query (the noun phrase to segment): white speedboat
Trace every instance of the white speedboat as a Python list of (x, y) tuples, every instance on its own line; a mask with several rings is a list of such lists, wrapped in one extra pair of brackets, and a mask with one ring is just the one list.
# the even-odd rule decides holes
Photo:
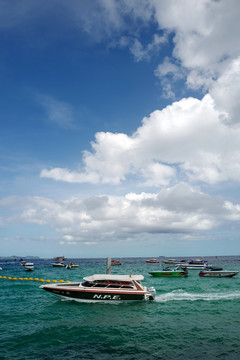
[(196, 264), (184, 264), (186, 265), (181, 265), (181, 267), (187, 268), (189, 270), (202, 270), (206, 269), (206, 265)]
[(75, 269), (79, 267), (79, 265), (75, 263), (70, 262), (69, 264), (65, 265), (66, 269)]
[(29, 263), (31, 262), (27, 263), (27, 261), (24, 266), (26, 271), (33, 271), (34, 269), (34, 263)]
[(55, 262), (57, 263), (52, 263), (52, 266), (55, 267), (65, 267), (65, 264), (62, 262)]
[(190, 260), (186, 262), (183, 263), (183, 262), (178, 263), (179, 266), (185, 267), (190, 270), (202, 270), (206, 269), (207, 266), (212, 266), (207, 264), (209, 263), (205, 260), (196, 259), (194, 260)]
[(142, 275), (124, 275), (102, 274), (97, 274), (83, 278), (84, 282), (81, 282), (62, 283), (43, 285), (39, 287), (61, 298), (79, 301), (124, 301), (147, 300), (154, 300), (156, 295), (156, 290), (152, 287), (148, 288), (143, 286), (141, 282), (144, 278)]

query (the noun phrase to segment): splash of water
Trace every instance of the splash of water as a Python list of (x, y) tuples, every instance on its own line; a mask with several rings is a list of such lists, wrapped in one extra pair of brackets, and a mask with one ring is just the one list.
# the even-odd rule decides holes
[(207, 301), (230, 300), (239, 299), (240, 299), (240, 291), (222, 293), (222, 292), (197, 293), (190, 293), (183, 290), (176, 290), (174, 291), (159, 295), (157, 295), (156, 300), (158, 302), (180, 301), (200, 301), (198, 300)]

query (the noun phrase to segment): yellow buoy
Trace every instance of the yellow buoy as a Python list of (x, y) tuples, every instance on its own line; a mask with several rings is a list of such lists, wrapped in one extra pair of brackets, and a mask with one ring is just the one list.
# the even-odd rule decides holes
[(64, 280), (59, 280), (59, 282), (64, 282)]
[(44, 282), (44, 279), (41, 279), (38, 281), (43, 282)]
[(13, 279), (11, 278), (13, 277), (8, 277), (9, 280)]
[(23, 278), (21, 277), (19, 277), (19, 280), (23, 280)]
[(29, 279), (25, 277), (24, 280), (28, 280)]
[(3, 276), (3, 279), (6, 279), (6, 276)]
[(70, 283), (72, 282), (68, 280), (65, 282)]
[(53, 283), (57, 283), (57, 280), (52, 280)]
[(39, 281), (39, 278), (36, 278), (33, 280), (38, 281)]
[(50, 280), (46, 280), (47, 284), (48, 283), (52, 282)]
[(15, 277), (12, 278), (13, 280), (17, 280), (17, 278)]
[(0, 276), (1, 279), (3, 277), (1, 276)]
[(29, 278), (29, 280), (33, 280), (33, 278)]

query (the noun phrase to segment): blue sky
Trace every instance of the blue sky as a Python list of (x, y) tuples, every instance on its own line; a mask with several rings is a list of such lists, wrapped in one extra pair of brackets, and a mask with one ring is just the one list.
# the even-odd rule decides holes
[(177, 256), (240, 255), (239, 227), (240, 213), (240, 128), (239, 124), (240, 66), (239, 19), (240, 5), (237, 0), (221, 1), (201, 0), (196, 3), (191, 0), (124, 0), (72, 1), (60, 0), (20, 0), (0, 2), (0, 40), (1, 44), (0, 67), (1, 94), (0, 169), (0, 256), (12, 255), (50, 257), (63, 254), (69, 257)]

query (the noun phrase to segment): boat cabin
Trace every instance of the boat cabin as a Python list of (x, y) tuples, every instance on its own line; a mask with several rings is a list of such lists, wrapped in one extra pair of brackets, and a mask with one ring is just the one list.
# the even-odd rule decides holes
[(84, 282), (81, 285), (84, 287), (95, 287), (121, 289), (132, 289), (136, 288), (136, 283), (142, 287), (141, 280), (145, 278), (144, 277), (140, 275), (136, 275), (132, 277), (131, 276), (111, 275), (106, 275), (106, 274), (102, 276), (96, 275), (84, 278)]

